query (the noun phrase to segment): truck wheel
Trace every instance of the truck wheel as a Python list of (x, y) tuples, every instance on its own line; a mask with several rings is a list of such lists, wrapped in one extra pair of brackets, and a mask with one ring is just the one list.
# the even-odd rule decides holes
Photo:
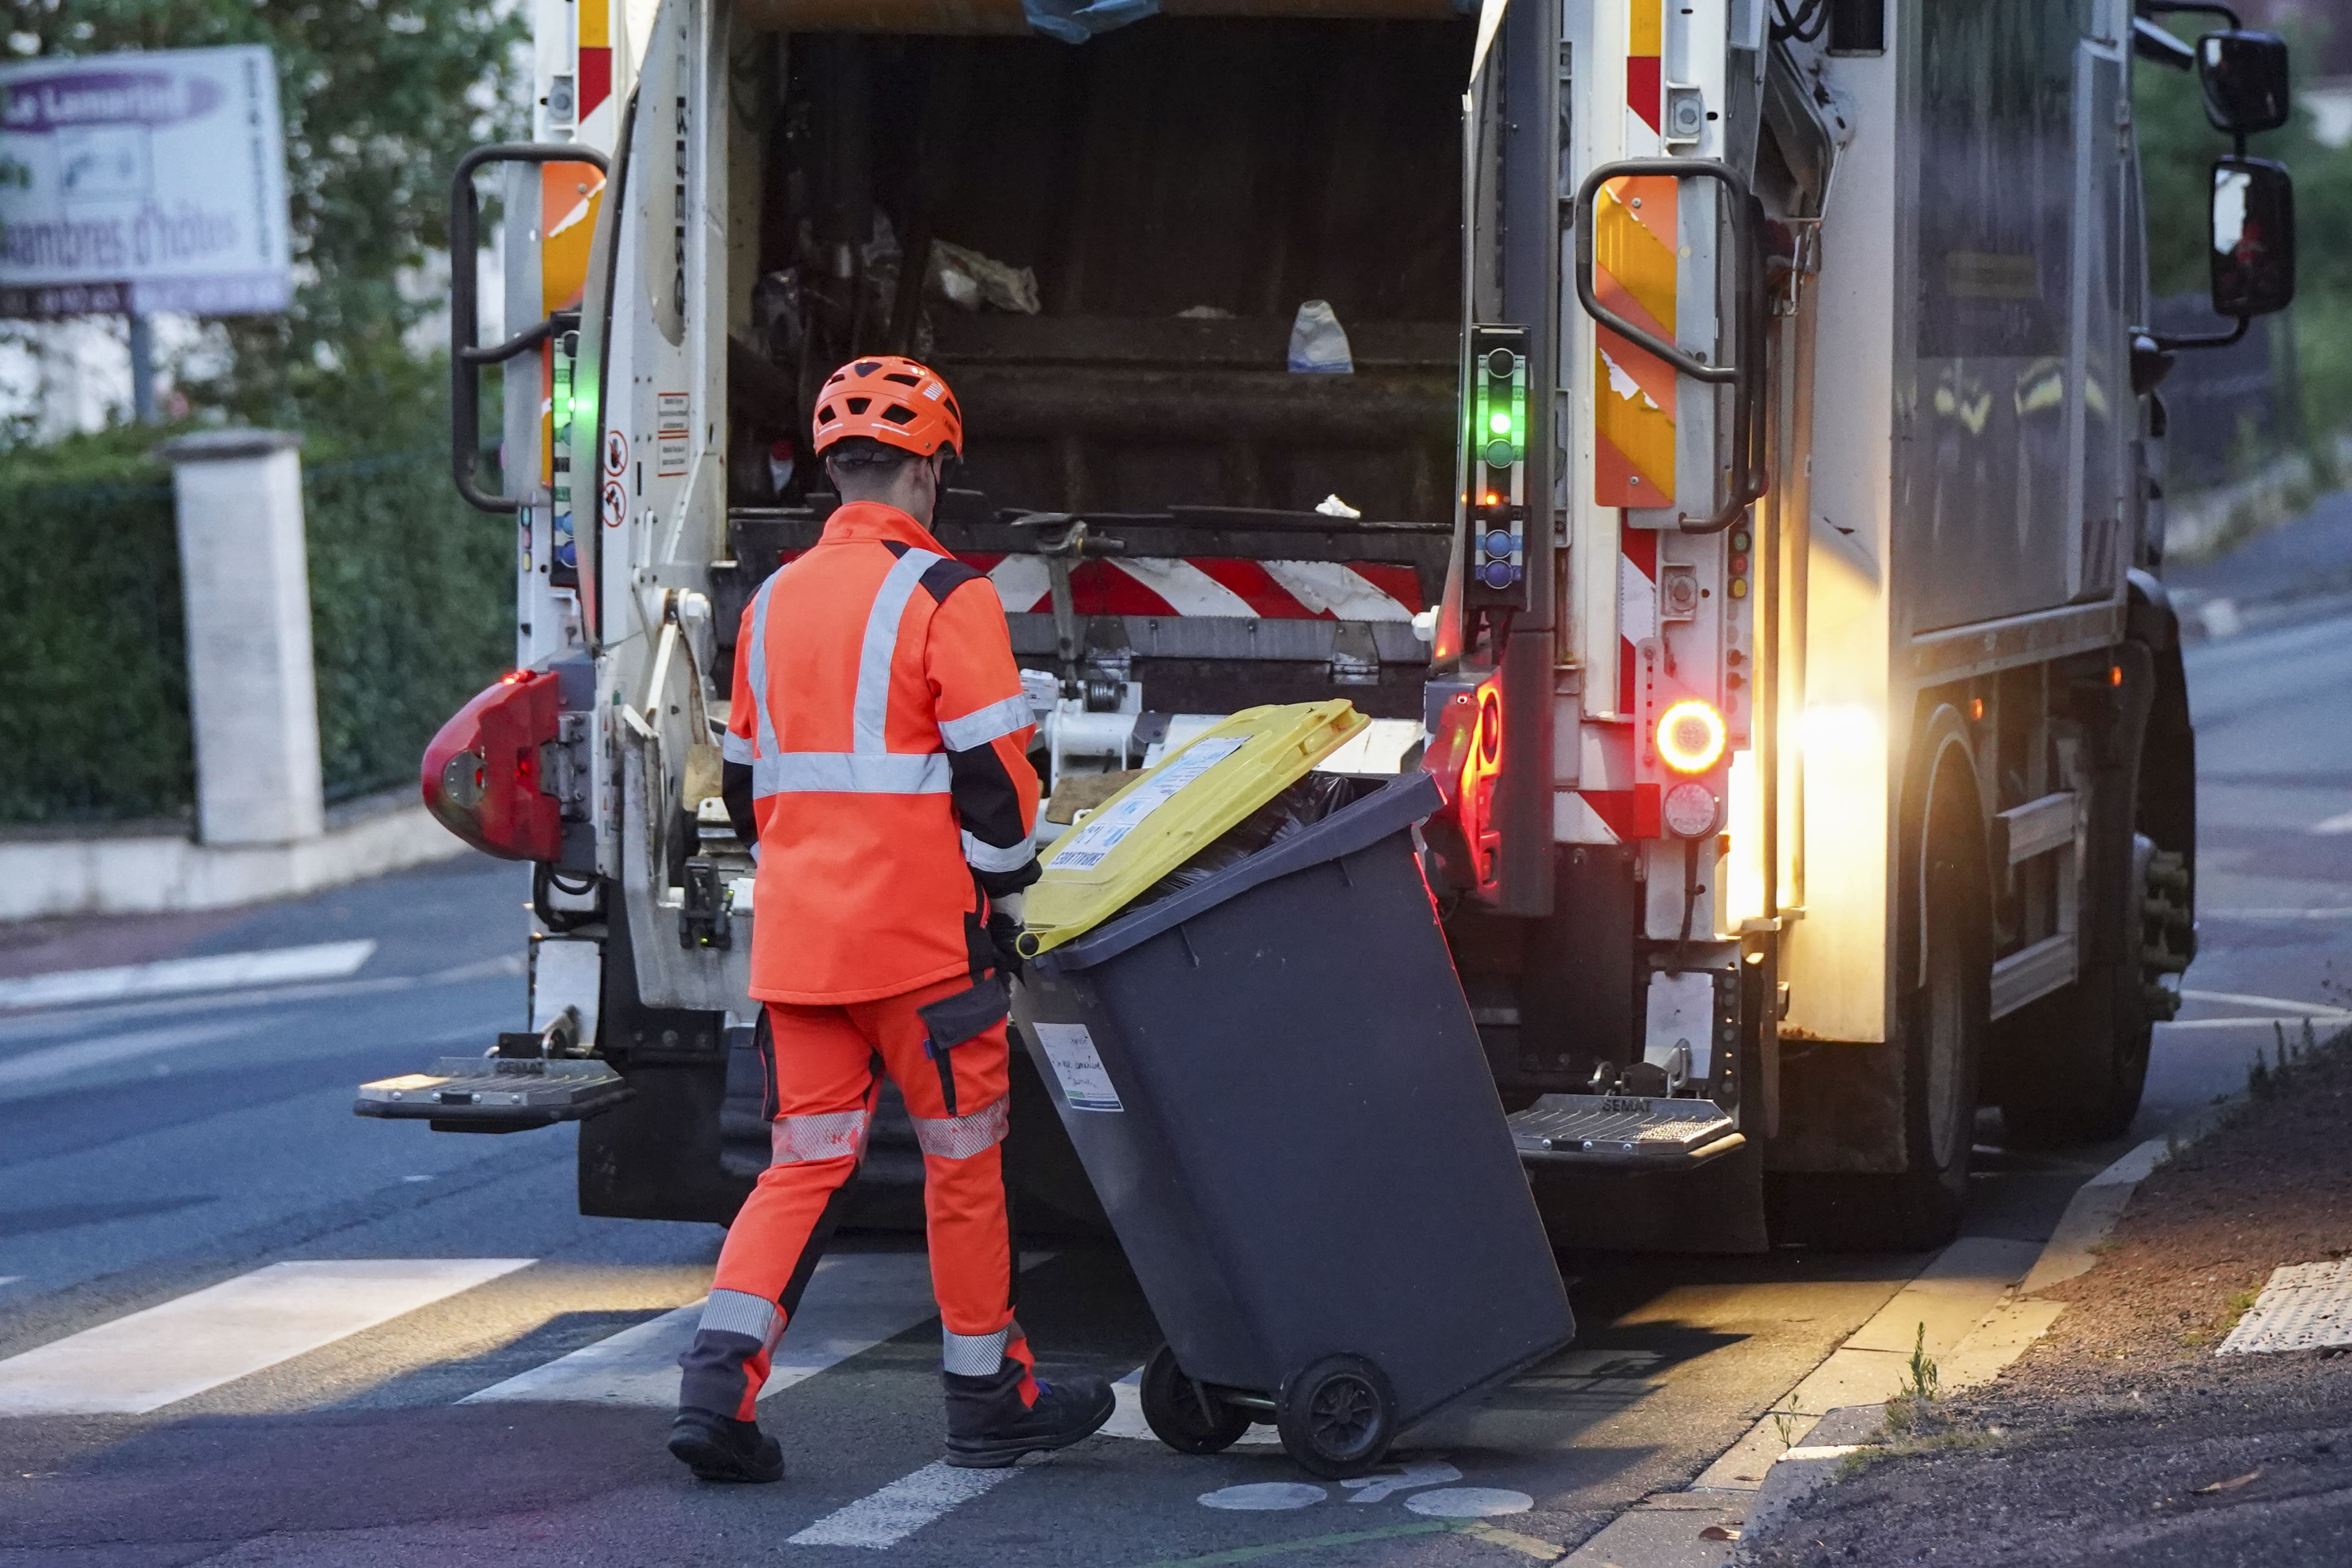
[(1227, 1403), (1183, 1373), (1171, 1347), (1162, 1343), (1147, 1365), (1140, 1380), (1140, 1405), (1147, 1426), (1163, 1443), (1181, 1453), (1208, 1455), (1223, 1451), (1244, 1436), (1253, 1421), (1248, 1410)]
[(1977, 1100), (1978, 1071), (1989, 1026), (1991, 940), (1982, 858), (1974, 824), (1954, 823), (1932, 835), (1926, 867), (1926, 924), (1921, 977), (1905, 1009), (1906, 1169), (1894, 1180), (1893, 1244), (1908, 1249), (1942, 1245), (1956, 1231), (1966, 1205)]
[(1277, 1400), (1277, 1426), (1286, 1453), (1309, 1473), (1328, 1480), (1364, 1475), (1378, 1465), (1396, 1435), (1395, 1404), (1387, 1379), (1371, 1362), (1353, 1354), (1327, 1355), (1287, 1381)]

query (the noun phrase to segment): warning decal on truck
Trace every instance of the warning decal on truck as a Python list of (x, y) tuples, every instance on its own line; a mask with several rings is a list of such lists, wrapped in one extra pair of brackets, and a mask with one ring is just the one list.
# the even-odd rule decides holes
[(1117, 1112), (1124, 1108), (1115, 1090), (1086, 1026), (1038, 1023), (1032, 1026), (1067, 1103), (1074, 1110)]
[(1096, 814), (1047, 862), (1052, 869), (1093, 869), (1150, 815), (1187, 785), (1244, 745), (1249, 736), (1202, 739), (1187, 748), (1177, 759), (1138, 784), (1123, 798)]

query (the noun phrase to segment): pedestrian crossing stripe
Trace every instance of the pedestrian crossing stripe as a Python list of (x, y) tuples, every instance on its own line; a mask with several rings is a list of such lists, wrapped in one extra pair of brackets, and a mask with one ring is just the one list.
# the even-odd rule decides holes
[[(821, 1261), (773, 1358), (761, 1397), (768, 1397), (932, 1319), (937, 1314), (926, 1253), (908, 1252), (835, 1254)], [(559, 1402), (664, 1407), (675, 1405), (679, 1387), (678, 1357), (691, 1341), (702, 1310), (698, 1300), (467, 1396), (461, 1404)]]
[(0, 1361), (0, 1416), (148, 1413), (313, 1351), (526, 1267), (529, 1258), (298, 1261), (275, 1264)]
[[(0, 1361), (0, 1416), (150, 1413), (382, 1324), (529, 1266), (528, 1258), (283, 1262), (269, 1266)], [(774, 1357), (761, 1397), (773, 1395), (937, 1318), (927, 1254), (903, 1250), (837, 1253), (822, 1260)], [(655, 1408), (674, 1406), (678, 1389), (677, 1358), (692, 1339), (702, 1308), (697, 1300), (469, 1394), (459, 1404), (570, 1403)], [(1033, 1251), (1021, 1257), (1024, 1271), (1054, 1255)]]
[(820, 1519), (787, 1539), (789, 1544), (847, 1546), (886, 1550), (963, 1503), (1021, 1473), (1014, 1466), (991, 1469), (961, 1468), (936, 1460)]

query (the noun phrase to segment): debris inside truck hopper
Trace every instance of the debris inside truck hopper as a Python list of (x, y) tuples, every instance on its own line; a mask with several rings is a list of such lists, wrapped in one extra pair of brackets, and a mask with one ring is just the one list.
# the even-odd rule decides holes
[(1341, 774), (1312, 773), (1296, 781), (1136, 898), (1127, 908), (1139, 908), (1201, 883), (1216, 873), (1298, 833), (1355, 798), (1354, 781)]
[(1354, 371), (1352, 353), (1346, 333), (1328, 300), (1307, 300), (1298, 307), (1288, 344), (1288, 368), (1292, 373), (1351, 374)]
[(935, 238), (929, 247), (930, 291), (965, 310), (976, 312), (984, 308), (1027, 315), (1038, 315), (1043, 308), (1034, 269), (1024, 267), (1016, 268), (969, 248)]
[(1091, 774), (1067, 774), (1055, 787), (1042, 812), (1048, 823), (1074, 824), (1083, 813), (1093, 811), (1145, 772), (1138, 769)]

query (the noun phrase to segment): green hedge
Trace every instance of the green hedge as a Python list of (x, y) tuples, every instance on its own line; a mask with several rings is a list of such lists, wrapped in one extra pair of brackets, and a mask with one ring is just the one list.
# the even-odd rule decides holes
[(451, 713), (514, 662), (514, 525), (509, 519), (476, 512), (457, 498), (442, 455), (363, 459), (320, 468), (306, 474), (305, 502), (322, 763), (329, 802), (414, 781), (425, 744)]
[(0, 824), (173, 816), (187, 813), (193, 798), (193, 767), (183, 641), (183, 607), (171, 488), (157, 465), (121, 464), (118, 483), (24, 482), (11, 466), (0, 471)]
[[(194, 785), (175, 529), (167, 472), (118, 439), (70, 454), (12, 452), (0, 458), (0, 825), (193, 817)], [(323, 773), (329, 802), (412, 782), (424, 743), (451, 712), (512, 662), (512, 525), (470, 510), (456, 499), (437, 453), (336, 462), (306, 470), (304, 488)]]

